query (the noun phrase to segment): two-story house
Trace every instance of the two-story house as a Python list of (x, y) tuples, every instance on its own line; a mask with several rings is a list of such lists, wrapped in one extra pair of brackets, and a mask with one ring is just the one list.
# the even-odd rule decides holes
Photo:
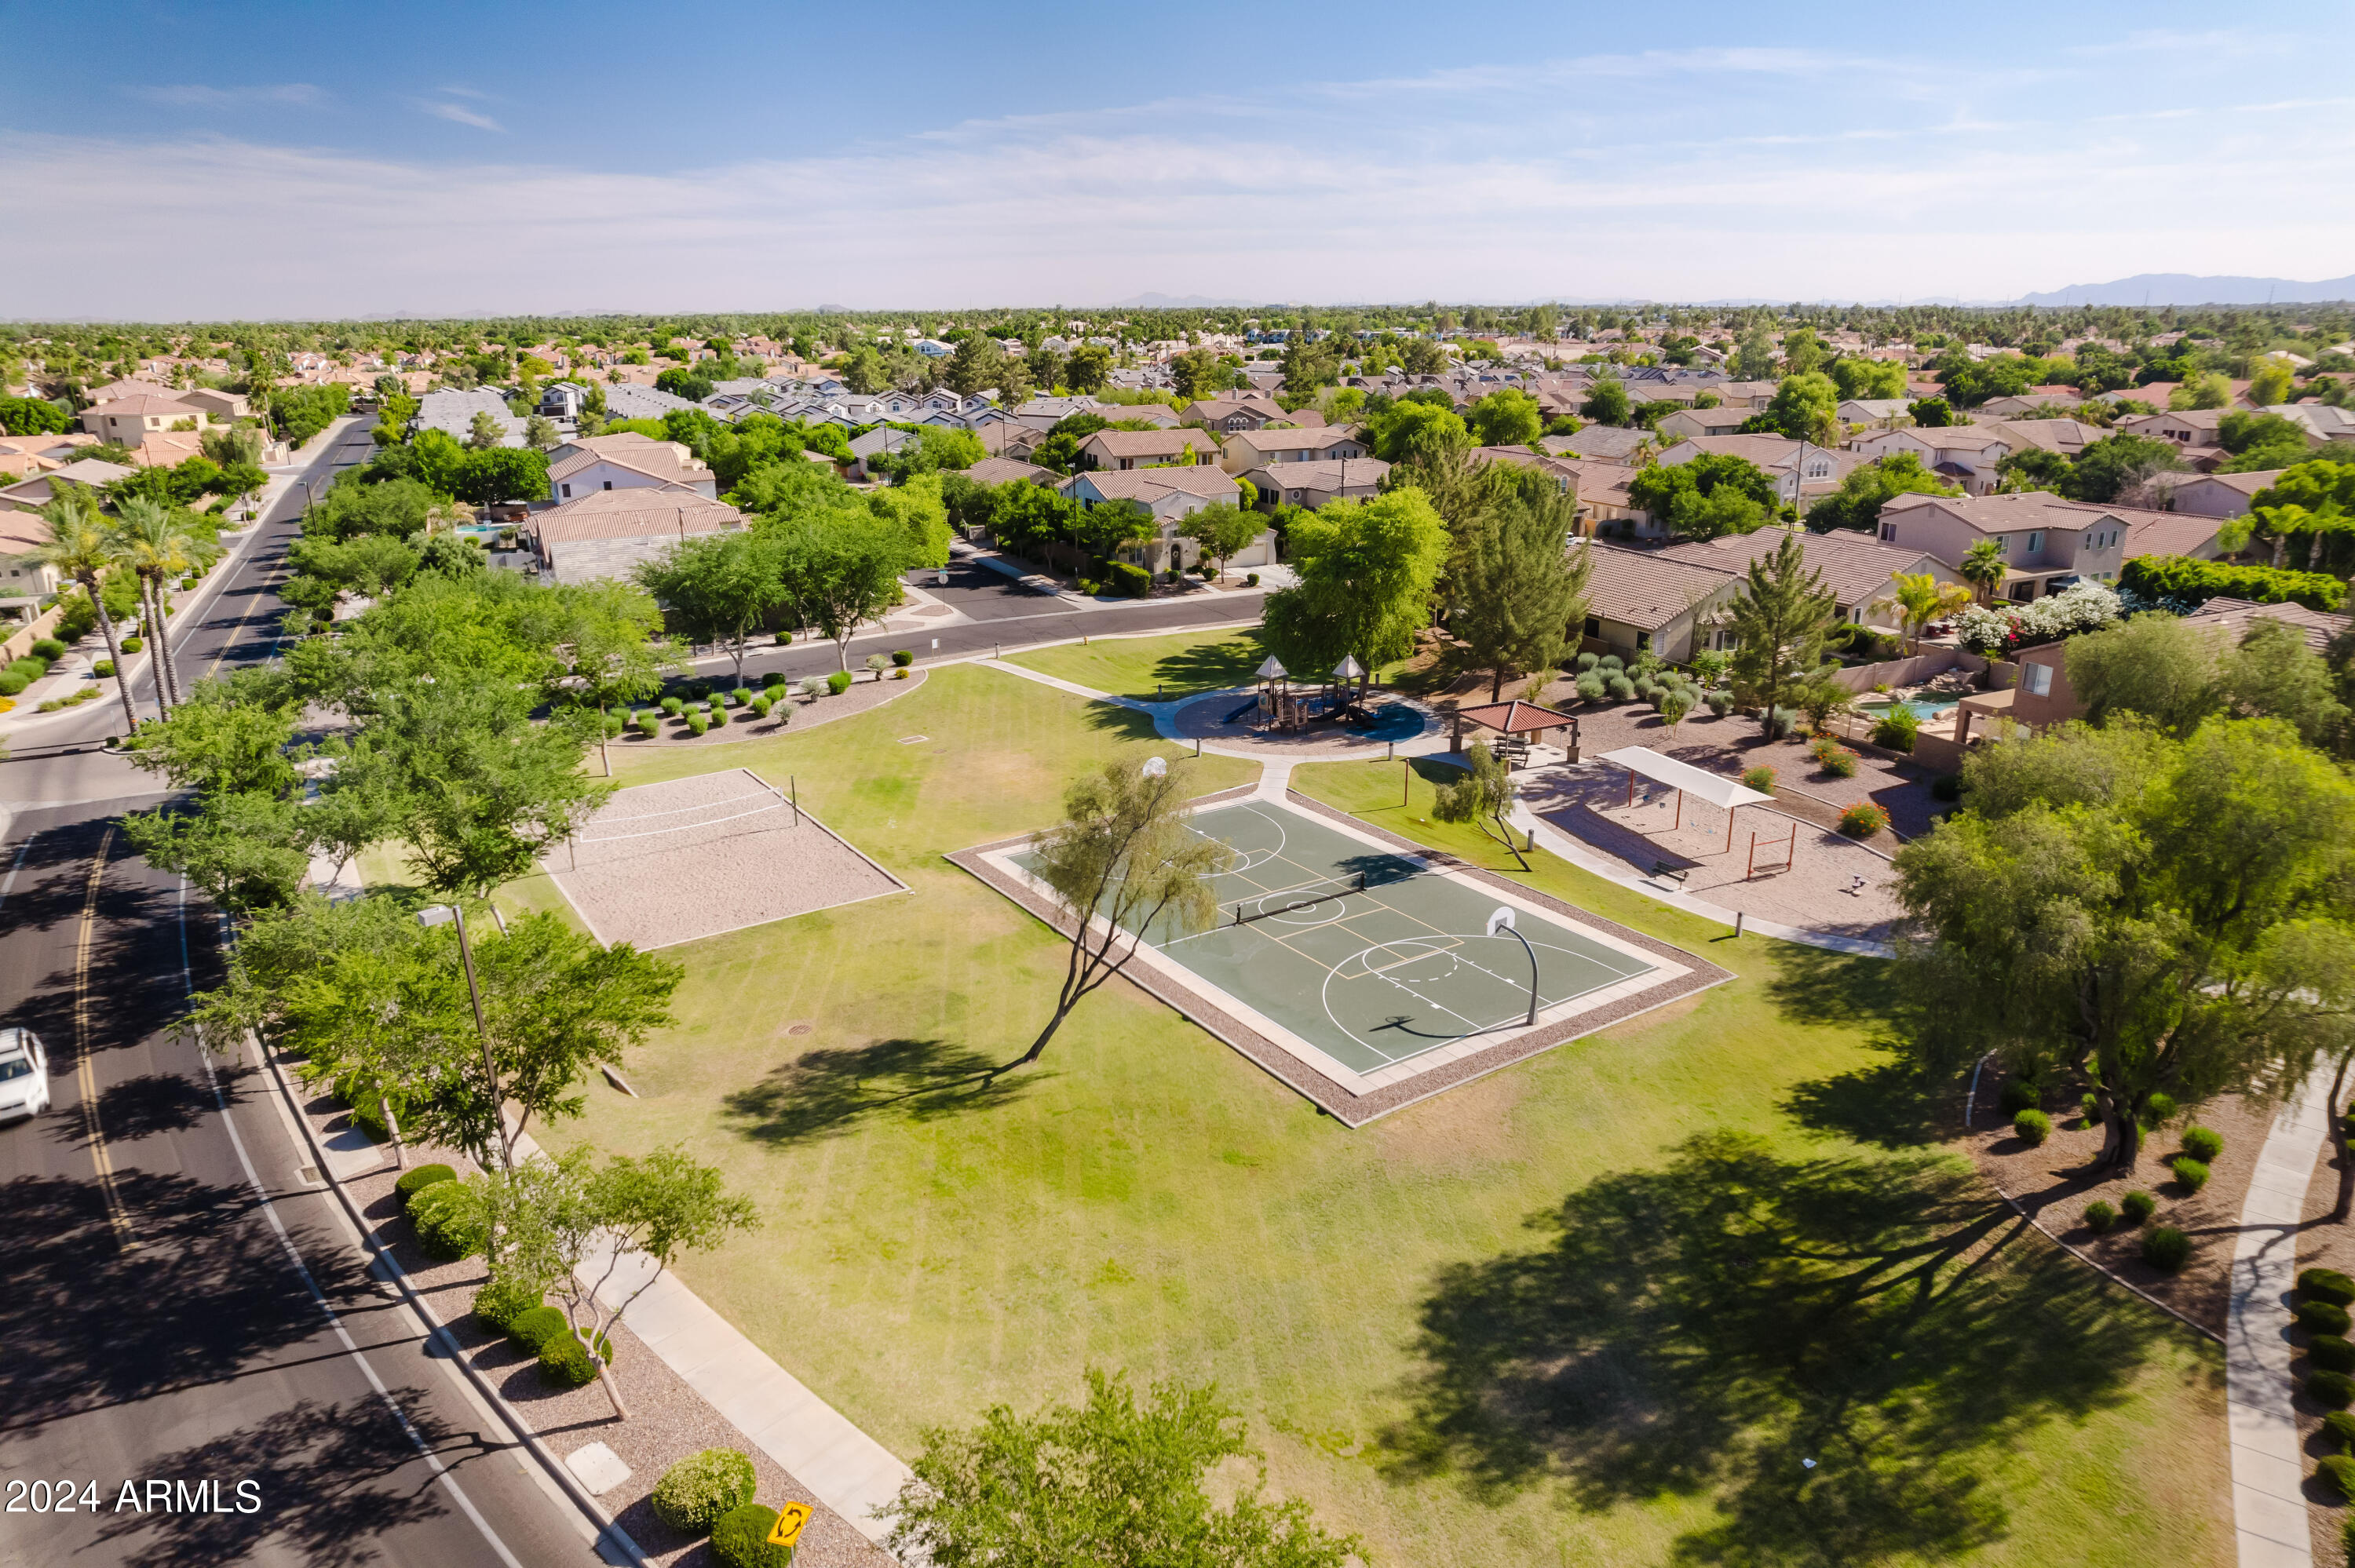
[(1082, 440), (1078, 450), (1082, 461), (1096, 469), (1108, 471), (1124, 471), (1166, 464), (1209, 464), (1216, 462), (1220, 452), (1216, 439), (1205, 430), (1178, 428), (1138, 430), (1109, 429), (1093, 432)]
[(1995, 597), (2021, 603), (2062, 589), (2082, 579), (2114, 581), (2127, 556), (2128, 537), (2137, 522), (2166, 514), (2067, 501), (2044, 491), (1975, 496), (1899, 495), (1885, 503), (1879, 514), (1878, 535), (1881, 544), (1932, 557), (1955, 577), (1972, 547), (1983, 540), (1996, 540), (2007, 568)]
[[(1902, 549), (1853, 531), (1835, 530), (1825, 534), (1797, 533), (1803, 566), (1807, 571), (1819, 574), (1823, 587), (1834, 593), (1836, 615), (1843, 621), (1887, 629), (1900, 628), (1902, 617), (1897, 604), (1898, 576), (1924, 574), (1943, 582), (1960, 582), (1958, 575), (1924, 551)], [(1751, 533), (1676, 545), (1657, 552), (1663, 558), (1745, 573), (1753, 561), (1774, 555), (1792, 534), (1774, 526)]]
[[(1158, 535), (1141, 544), (1121, 546), (1119, 556), (1157, 574), (1199, 564), (1199, 546), (1177, 535), (1181, 520), (1214, 503), (1239, 504), (1241, 488), (1233, 477), (1212, 464), (1192, 466), (1078, 471), (1058, 487), (1063, 494), (1087, 507), (1114, 502), (1132, 502), (1147, 509), (1159, 524)], [(1234, 558), (1238, 564), (1264, 564), (1267, 535), (1263, 535), (1252, 549)]]
[(1302, 428), (1270, 426), (1255, 430), (1238, 431), (1227, 437), (1220, 451), (1220, 463), (1230, 473), (1240, 474), (1260, 467), (1280, 463), (1305, 461), (1332, 462), (1366, 459), (1370, 449), (1348, 429), (1327, 426)]
[(645, 488), (668, 488), (687, 491), (709, 499), (717, 499), (716, 479), (709, 468), (681, 443), (659, 440), (634, 431), (580, 438), (556, 448), (549, 457), (550, 502), (558, 505), (601, 491)]
[(90, 406), (80, 415), (83, 429), (102, 440), (138, 450), (150, 433), (177, 430), (202, 432), (212, 421), (212, 416), (206, 410), (157, 389), (134, 394)]
[(1765, 471), (1774, 481), (1777, 496), (1784, 504), (1796, 506), (1802, 514), (1817, 501), (1837, 491), (1843, 477), (1866, 461), (1858, 454), (1772, 434), (1739, 434), (1688, 438), (1667, 447), (1657, 459), (1661, 464), (1681, 464), (1709, 452), (1741, 457)]

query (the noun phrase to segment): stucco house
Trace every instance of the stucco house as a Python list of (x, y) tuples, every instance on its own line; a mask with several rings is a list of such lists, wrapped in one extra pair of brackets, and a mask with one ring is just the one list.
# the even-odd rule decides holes
[(1817, 501), (1836, 492), (1845, 475), (1867, 461), (1857, 454), (1768, 433), (1688, 438), (1665, 448), (1657, 460), (1663, 464), (1679, 464), (1709, 452), (1742, 457), (1767, 473), (1774, 482), (1777, 496), (1784, 504), (1796, 506), (1802, 514)]
[(2045, 491), (1976, 496), (1898, 495), (1883, 505), (1878, 518), (1879, 541), (1906, 552), (1929, 556), (1954, 574), (1972, 547), (1985, 538), (1997, 541), (2002, 551), (2007, 571), (1994, 597), (2022, 603), (2066, 588), (2083, 578), (2114, 582), (2127, 556), (2127, 540), (2137, 523), (2167, 515), (2133, 509), (2070, 502)]
[(1220, 453), (1216, 439), (1205, 430), (1175, 428), (1146, 430), (1106, 429), (1096, 431), (1082, 439), (1078, 447), (1081, 459), (1097, 470), (1121, 471), (1172, 463), (1208, 464), (1215, 463)]
[(144, 392), (96, 404), (81, 411), (80, 419), (83, 429), (101, 440), (137, 449), (150, 433), (177, 430), (203, 431), (213, 420), (206, 410), (161, 392)]
[(543, 573), (564, 584), (606, 578), (627, 580), (635, 567), (677, 541), (698, 535), (741, 530), (746, 525), (739, 509), (682, 487), (636, 487), (595, 491), (546, 511), (530, 514), (518, 529)]
[[(1820, 534), (1797, 532), (1805, 568), (1820, 574), (1824, 587), (1834, 593), (1836, 613), (1842, 621), (1892, 630), (1902, 626), (1902, 613), (1896, 606), (1897, 577), (1902, 575), (1927, 575), (1945, 582), (1959, 582), (1958, 575), (1924, 552), (1894, 547), (1857, 532), (1841, 530)], [(1753, 562), (1774, 555), (1792, 533), (1772, 526), (1751, 533), (1672, 546), (1657, 552), (1659, 557), (1745, 573)]]
[(1241, 488), (1234, 477), (1209, 464), (1127, 471), (1081, 471), (1059, 486), (1061, 493), (1086, 506), (1124, 501), (1143, 505), (1161, 524), (1157, 538), (1121, 549), (1120, 556), (1157, 573), (1199, 563), (1199, 548), (1176, 535), (1182, 519), (1214, 503), (1240, 504)]
[(1732, 568), (1669, 558), (1664, 552), (1634, 549), (1597, 541), (1584, 541), (1573, 546), (1572, 559), (1582, 550), (1587, 567), (1587, 615), (1581, 630), (1588, 651), (1617, 652), (1625, 658), (1647, 651), (1670, 662), (1685, 662), (1698, 648), (1728, 635), (1712, 625), (1726, 601), (1739, 592), (1740, 577)]
[(550, 452), (549, 481), (551, 501), (557, 505), (600, 491), (670, 487), (689, 490), (707, 498), (717, 499), (716, 480), (710, 470), (682, 443), (660, 440), (634, 431), (591, 437), (577, 437)]
[(1327, 426), (1306, 428), (1271, 426), (1253, 430), (1238, 431), (1227, 437), (1218, 461), (1231, 474), (1241, 474), (1252, 469), (1282, 463), (1356, 461), (1369, 457), (1369, 450), (1352, 429)]
[(1336, 499), (1369, 499), (1380, 493), (1380, 482), (1392, 466), (1379, 459), (1365, 458), (1351, 461), (1313, 461), (1263, 465), (1241, 476), (1256, 489), (1258, 506), (1270, 510), (1281, 503), (1316, 509)]

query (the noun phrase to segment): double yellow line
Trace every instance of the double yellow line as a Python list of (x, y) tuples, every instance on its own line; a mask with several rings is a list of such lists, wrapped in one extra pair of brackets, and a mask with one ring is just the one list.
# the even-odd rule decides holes
[(124, 1252), (137, 1249), (141, 1244), (133, 1236), (127, 1215), (117, 1191), (114, 1172), (100, 1121), (91, 1035), (88, 1021), (89, 960), (101, 888), (114, 827), (108, 825), (91, 866), (77, 946), (74, 1015), (77, 1050), (77, 1077), (93, 1158), (110, 1222)]

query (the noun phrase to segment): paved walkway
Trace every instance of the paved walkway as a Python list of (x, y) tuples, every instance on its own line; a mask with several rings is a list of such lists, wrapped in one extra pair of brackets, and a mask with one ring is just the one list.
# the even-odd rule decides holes
[(2296, 1272), (2296, 1245), (2309, 1180), (2327, 1135), (2331, 1068), (2319, 1067), (2282, 1109), (2263, 1149), (2245, 1202), (2233, 1260), (2226, 1338), (2228, 1414), (2234, 1517), (2240, 1568), (2311, 1568), (2310, 1531), (2304, 1491), (2305, 1466), (2293, 1404), (2296, 1380), (2290, 1369), (2296, 1351), (2287, 1337), (2293, 1321), (2288, 1304)]

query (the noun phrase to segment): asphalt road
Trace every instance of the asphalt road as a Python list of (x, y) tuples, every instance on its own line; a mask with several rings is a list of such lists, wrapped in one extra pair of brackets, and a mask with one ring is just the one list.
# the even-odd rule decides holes
[[(90, 800), (111, 779), (142, 790), (148, 781), (114, 758), (44, 747), (48, 754), (5, 765), (8, 790), (80, 791), (73, 805), (19, 808), (0, 843), (0, 1022), (29, 1025), (48, 1046), (53, 1109), (0, 1130), (0, 1564), (68, 1563), (186, 1568), (221, 1564), (577, 1565), (597, 1562), (589, 1527), (465, 1389), (389, 1287), (374, 1280), (331, 1195), (309, 1184), (304, 1153), (258, 1068), (203, 1054), (176, 1026), (190, 985), (208, 984), (218, 963), (215, 923), (178, 882), (129, 855), (112, 819), (155, 798)], [(274, 511), (209, 608), (191, 619), (184, 672), (268, 655), (278, 609), (266, 579), (300, 510)]]

